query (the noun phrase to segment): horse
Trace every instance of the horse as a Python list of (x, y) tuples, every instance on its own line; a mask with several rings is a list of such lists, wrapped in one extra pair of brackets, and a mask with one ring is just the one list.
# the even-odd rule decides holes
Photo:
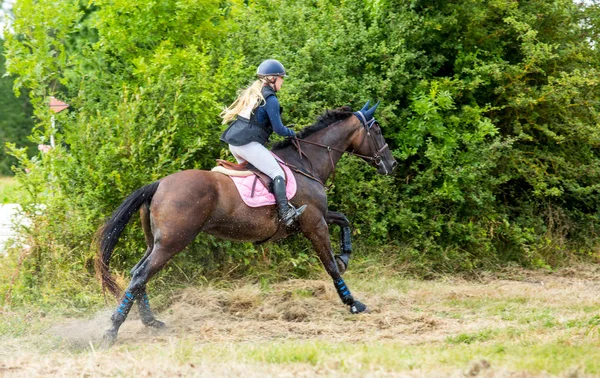
[[(138, 189), (125, 199), (96, 234), (97, 252), (95, 266), (104, 291), (109, 290), (120, 302), (111, 317), (112, 325), (104, 334), (104, 342), (111, 346), (116, 340), (119, 329), (136, 301), (143, 325), (160, 329), (166, 325), (155, 318), (150, 306), (146, 288), (147, 283), (173, 257), (191, 243), (201, 231), (224, 239), (243, 242), (260, 242), (275, 241), (299, 232), (310, 241), (325, 269), (332, 279), (341, 301), (355, 314), (367, 311), (367, 306), (354, 298), (341, 275), (347, 268), (351, 252), (350, 223), (344, 214), (328, 210), (325, 184), (331, 174), (335, 179), (335, 166), (344, 153), (354, 154), (376, 168), (379, 174), (390, 175), (397, 164), (382, 134), (380, 125), (373, 116), (378, 104), (370, 108), (368, 101), (360, 111), (354, 112), (347, 106), (327, 111), (317, 119), (316, 123), (303, 129), (296, 137), (275, 144), (271, 151), (292, 169), (297, 182), (297, 193), (290, 201), (294, 206), (309, 205), (296, 223), (288, 227), (279, 221), (276, 206), (249, 207), (244, 204), (230, 177), (218, 172), (199, 170), (186, 170), (172, 174)], [(120, 235), (134, 213), (139, 210), (147, 248), (145, 254), (131, 271), (132, 278), (124, 294), (110, 273), (109, 262)], [(341, 254), (333, 257), (328, 224), (340, 225)]]

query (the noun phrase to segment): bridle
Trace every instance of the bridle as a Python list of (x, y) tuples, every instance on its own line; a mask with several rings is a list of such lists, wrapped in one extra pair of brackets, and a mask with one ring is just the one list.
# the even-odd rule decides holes
[[(311, 173), (306, 172), (294, 166), (284, 162), (282, 163), (298, 173), (301, 174), (318, 182), (327, 189), (330, 189), (333, 185), (335, 178), (335, 164), (332, 155), (332, 151), (336, 151), (342, 154), (347, 153), (356, 156), (373, 163), (377, 166), (383, 164), (382, 152), (389, 148), (388, 144), (386, 143), (371, 156), (360, 154), (353, 151), (348, 151), (333, 147), (332, 146), (301, 139), (295, 137), (290, 140), (299, 153), (301, 161), (304, 156), (310, 164)], [(332, 178), (331, 183), (327, 186), (314, 175), (314, 171), (312, 163), (309, 157), (302, 150), (300, 142), (313, 145), (327, 149), (329, 158), (332, 168)], [(365, 130), (365, 132), (358, 149), (360, 149), (364, 143), (367, 137), (371, 137), (374, 146), (377, 146), (377, 142), (374, 135), (371, 134), (371, 130), (374, 124), (378, 123), (373, 117), (369, 122), (361, 111), (358, 111), (354, 113), (360, 121)], [(342, 121), (340, 120), (328, 126), (330, 127)], [(384, 165), (384, 169), (388, 170)]]
[[(375, 123), (380, 124), (373, 118), (369, 121), (367, 121), (365, 116), (361, 111), (357, 111), (358, 117), (366, 131), (360, 144), (359, 145), (359, 150), (363, 144), (367, 136), (370, 136), (374, 146), (377, 146), (377, 142), (375, 138), (371, 133), (371, 128)], [(388, 143), (384, 143), (384, 145), (380, 149), (376, 151), (372, 157), (359, 154), (349, 151), (349, 153), (362, 158), (370, 161), (374, 161), (375, 165), (381, 165), (383, 161), (381, 154), (386, 148), (389, 149)]]

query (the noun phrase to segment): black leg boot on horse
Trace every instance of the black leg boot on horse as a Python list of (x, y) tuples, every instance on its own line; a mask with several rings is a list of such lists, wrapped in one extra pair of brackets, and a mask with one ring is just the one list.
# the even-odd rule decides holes
[(285, 179), (281, 176), (277, 176), (273, 179), (272, 186), (272, 190), (277, 204), (279, 217), (280, 221), (284, 223), (286, 227), (290, 227), (297, 218), (303, 213), (306, 208), (306, 204), (297, 209), (292, 205), (288, 201), (286, 193), (286, 184)]

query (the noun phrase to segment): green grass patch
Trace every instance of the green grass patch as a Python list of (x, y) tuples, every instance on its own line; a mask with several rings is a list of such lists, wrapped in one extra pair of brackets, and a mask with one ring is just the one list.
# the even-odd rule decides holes
[[(223, 364), (247, 364), (251, 366), (275, 366), (275, 371), (288, 372), (295, 371), (296, 367), (309, 366), (316, 370), (325, 369), (333, 375), (348, 374), (368, 376), (375, 372), (406, 372), (418, 370), (427, 375), (434, 376), (454, 374), (461, 371), (466, 372), (475, 361), (487, 360), (492, 371), (504, 370), (534, 374), (564, 374), (577, 369), (582, 373), (593, 375), (600, 374), (600, 350), (598, 341), (582, 339), (575, 344), (571, 340), (558, 339), (540, 343), (525, 341), (486, 343), (476, 340), (468, 344), (451, 345), (436, 343), (425, 343), (418, 345), (408, 345), (401, 342), (334, 342), (319, 340), (268, 340), (249, 342), (218, 342), (204, 343), (190, 337), (178, 338), (163, 342), (156, 341), (116, 345), (109, 350), (94, 352), (88, 344), (75, 348), (56, 338), (46, 337), (37, 348), (43, 355), (61, 352), (67, 360), (75, 355), (83, 356), (80, 360), (91, 358), (95, 352), (121, 359), (124, 353), (133, 361), (147, 361), (149, 356), (155, 356), (155, 360), (170, 366), (188, 366), (192, 364), (218, 365)], [(50, 348), (52, 342), (56, 347)]]
[(572, 320), (565, 322), (565, 327), (570, 328), (588, 328), (591, 330), (595, 330), (600, 332), (600, 315), (595, 315), (590, 317), (585, 317)]
[(12, 177), (0, 177), (0, 204), (12, 203), (17, 202), (18, 198), (24, 194), (20, 187), (16, 179)]
[(488, 330), (483, 330), (479, 332), (473, 333), (462, 333), (458, 335), (454, 336), (450, 336), (445, 340), (451, 344), (471, 344), (477, 342), (483, 342), (492, 339), (497, 333), (496, 331), (487, 329)]
[(247, 344), (229, 344), (225, 346), (195, 346), (187, 342), (179, 343), (175, 349), (176, 359), (190, 361), (234, 362), (285, 365), (304, 364), (335, 369), (342, 372), (395, 371), (407, 371), (416, 369), (440, 372), (440, 368), (449, 372), (459, 369), (466, 369), (472, 361), (484, 359), (490, 363), (492, 368), (526, 371), (535, 374), (545, 372), (552, 374), (559, 374), (577, 368), (588, 374), (600, 374), (600, 365), (596, 364), (600, 356), (600, 348), (597, 342), (583, 342), (565, 348), (566, 341), (558, 340), (540, 344), (532, 344), (520, 342), (481, 345), (482, 340), (478, 338), (470, 338), (472, 342), (451, 346), (436, 344), (425, 344), (414, 346), (394, 342), (382, 343), (333, 343), (325, 341), (276, 341)]
[(516, 297), (499, 299), (501, 298), (484, 297), (482, 298), (471, 298), (451, 299), (447, 301), (447, 304), (453, 307), (459, 307), (475, 311), (486, 311), (486, 313), (491, 313), (496, 314), (502, 312), (511, 312), (519, 309), (523, 309), (523, 307), (528, 305), (530, 300), (528, 298)]
[(485, 329), (477, 332), (469, 333), (461, 333), (457, 335), (447, 337), (446, 342), (453, 345), (466, 344), (466, 345), (480, 343), (484, 343), (491, 340), (495, 340), (497, 341), (502, 340), (513, 341), (522, 336), (524, 331), (518, 328), (508, 327), (509, 328), (493, 329)]
[(49, 327), (49, 322), (44, 312), (37, 310), (28, 311), (23, 309), (18, 311), (12, 311), (0, 312), (0, 337), (11, 337), (11, 338), (38, 334)]

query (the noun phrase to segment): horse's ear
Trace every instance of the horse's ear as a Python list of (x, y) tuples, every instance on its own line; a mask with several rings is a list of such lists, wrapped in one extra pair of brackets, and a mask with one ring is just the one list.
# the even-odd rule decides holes
[(366, 119), (368, 120), (372, 119), (376, 110), (380, 103), (379, 100), (375, 105), (364, 113)]
[(370, 100), (369, 99), (360, 111), (360, 112), (364, 114), (369, 108), (370, 102)]

